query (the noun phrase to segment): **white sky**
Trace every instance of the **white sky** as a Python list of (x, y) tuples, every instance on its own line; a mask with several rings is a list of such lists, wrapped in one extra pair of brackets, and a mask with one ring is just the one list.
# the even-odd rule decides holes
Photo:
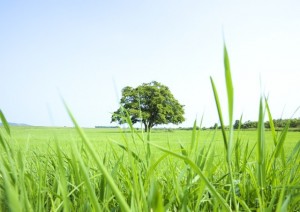
[[(68, 126), (72, 125), (60, 98), (61, 94), (69, 105), (80, 125), (84, 127), (93, 127), (97, 125), (110, 125), (111, 113), (118, 108), (118, 97), (122, 88), (126, 86), (135, 86), (155, 80), (167, 85), (180, 103), (185, 105), (186, 122), (179, 126), (191, 126), (196, 117), (200, 118), (204, 113), (204, 126), (211, 126), (218, 121), (217, 114), (209, 78), (213, 77), (219, 90), (224, 110), (226, 106), (223, 60), (223, 30), (229, 53), (235, 91), (235, 120), (243, 114), (243, 120), (256, 120), (258, 115), (258, 104), (261, 91), (269, 95), (269, 102), (274, 118), (289, 117), (300, 104), (300, 1), (276, 0), (221, 1), (159, 0), (128, 0), (124, 1), (68, 0), (18, 1), (2, 0), (0, 4), (0, 107), (10, 122), (24, 123), (34, 125), (43, 125)], [(300, 117), (299, 111), (295, 116)]]

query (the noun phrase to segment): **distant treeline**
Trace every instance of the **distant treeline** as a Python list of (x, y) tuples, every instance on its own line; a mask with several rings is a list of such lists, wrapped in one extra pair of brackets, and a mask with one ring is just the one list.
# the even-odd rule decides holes
[[(273, 119), (274, 127), (277, 128), (283, 128), (290, 122), (289, 128), (300, 128), (300, 118), (295, 118), (293, 119)], [(239, 126), (240, 124), (241, 129), (257, 128), (258, 122), (256, 121), (247, 121), (243, 123), (241, 123), (241, 125), (239, 120), (236, 120), (234, 124), (234, 128), (237, 129)], [(265, 128), (269, 129), (270, 127), (270, 122), (268, 121), (267, 120), (264, 124)]]
[[(296, 118), (292, 119), (273, 119), (273, 121), (275, 129), (280, 129), (284, 128), (290, 121), (290, 125), (289, 128), (298, 129), (300, 129), (300, 118)], [(258, 124), (258, 122), (256, 121), (251, 121), (249, 120), (245, 122), (240, 123), (240, 121), (238, 120), (236, 120), (233, 125), (234, 129), (238, 129), (239, 127), (242, 129), (253, 129), (257, 128)], [(270, 122), (268, 121), (267, 120), (264, 124), (264, 125), (266, 129), (270, 129)], [(208, 129), (210, 129), (220, 128), (217, 123), (215, 125), (208, 128)], [(207, 129), (207, 128), (203, 128), (206, 129)]]
[[(289, 121), (290, 123), (290, 124), (289, 128), (293, 130), (299, 130), (300, 132), (300, 118), (295, 118), (293, 119), (273, 119), (273, 121), (275, 129), (280, 129), (284, 128), (287, 124)], [(239, 128), (239, 124), (241, 129), (256, 129), (258, 124), (258, 122), (256, 121), (250, 121), (250, 120), (240, 123), (240, 121), (238, 120), (236, 120), (233, 125), (234, 129), (238, 129)], [(209, 127), (202, 127), (203, 130), (210, 129), (220, 129), (221, 127), (216, 122), (213, 126)], [(155, 128), (152, 130), (164, 130), (171, 131), (176, 129), (176, 128), (168, 128), (162, 127), (164, 128)], [(119, 128), (116, 126), (95, 126), (95, 128)], [(194, 128), (192, 127), (179, 127), (177, 129), (182, 130), (191, 130)], [(270, 129), (270, 122), (268, 121), (267, 120), (264, 124), (264, 125), (266, 129)], [(196, 128), (199, 129), (198, 125)]]
[[(284, 128), (287, 124), (289, 121), (290, 123), (290, 124), (289, 128), (292, 130), (300, 131), (300, 118), (296, 118), (292, 119), (273, 119), (273, 121), (275, 129), (280, 129)], [(240, 125), (241, 130), (242, 129), (256, 129), (258, 124), (258, 122), (256, 121), (250, 121), (250, 120), (240, 123), (240, 121), (238, 120), (236, 120), (233, 125), (234, 129), (238, 129)], [(205, 130), (208, 129), (220, 129), (221, 127), (216, 122), (213, 126), (209, 127), (203, 127), (201, 128)], [(267, 120), (264, 124), (264, 125), (266, 129), (270, 129), (270, 122), (268, 121)], [(189, 130), (193, 129), (192, 127), (186, 128), (179, 127), (179, 129), (184, 130)], [(228, 127), (229, 126), (225, 127), (228, 128)], [(196, 128), (199, 129), (199, 127)]]

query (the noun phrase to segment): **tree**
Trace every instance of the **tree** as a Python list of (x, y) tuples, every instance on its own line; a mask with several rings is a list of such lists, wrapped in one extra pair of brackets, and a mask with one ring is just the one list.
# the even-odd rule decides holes
[(149, 83), (144, 83), (138, 87), (134, 88), (128, 86), (122, 89), (122, 97), (120, 101), (120, 108), (112, 114), (111, 122), (117, 122), (120, 124), (126, 123), (126, 115), (123, 110), (127, 111), (132, 123), (142, 122), (144, 126), (146, 131), (150, 130), (154, 126), (162, 124), (166, 124), (170, 123), (177, 124), (181, 123), (185, 120), (183, 116), (184, 112), (183, 105), (179, 104), (178, 100), (176, 100), (170, 91), (168, 87), (156, 81), (153, 81)]

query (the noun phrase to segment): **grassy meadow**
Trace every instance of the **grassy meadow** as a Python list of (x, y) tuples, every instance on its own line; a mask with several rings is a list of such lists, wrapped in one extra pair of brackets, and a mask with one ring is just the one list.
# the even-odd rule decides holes
[[(18, 127), (10, 127), (1, 110), (0, 117), (3, 125), (0, 129), (0, 211), (140, 211), (300, 211), (300, 132), (289, 132), (289, 123), (280, 131), (276, 131), (271, 112), (266, 98), (262, 96), (260, 100), (257, 129), (252, 131), (233, 130), (233, 107), (234, 93), (227, 51), (224, 47), (224, 58), (228, 111), (224, 112), (219, 101), (217, 89), (211, 77), (211, 83), (220, 124), (220, 130), (197, 130), (197, 123), (194, 124), (193, 130), (175, 130), (171, 131), (153, 130), (149, 134), (133, 128), (129, 117), (124, 115), (129, 129), (81, 129), (67, 106), (65, 106), (75, 128)], [(264, 127), (265, 118), (270, 121), (270, 130), (266, 131)], [(229, 118), (229, 124), (224, 124), (223, 113)]]
[[(22, 127), (18, 126), (16, 127), (10, 127), (12, 136), (15, 140), (15, 144), (24, 150), (28, 149), (32, 150), (35, 149), (46, 152), (50, 149), (54, 149), (57, 142), (58, 142), (61, 149), (67, 151), (71, 146), (82, 142), (75, 128), (67, 127), (32, 127), (28, 126)], [(83, 128), (84, 132), (89, 139), (91, 143), (100, 149), (106, 148), (107, 146), (111, 145), (111, 140), (119, 143), (123, 143), (124, 135), (131, 142), (132, 142), (130, 129), (108, 128)], [(187, 130), (171, 129), (173, 130), (154, 129), (151, 133), (150, 141), (164, 147), (168, 146), (174, 150), (182, 145), (189, 145), (192, 139), (192, 130)], [(212, 142), (214, 145), (222, 147), (223, 143), (222, 133), (221, 130), (199, 130), (199, 144), (204, 146)], [(240, 132), (236, 131), (234, 137), (236, 138), (239, 136), (244, 143), (249, 142), (250, 145), (255, 145), (257, 138), (257, 131), (253, 129), (251, 130), (240, 130)], [(284, 146), (289, 152), (300, 139), (300, 132), (289, 131)], [(265, 133), (268, 149), (272, 149), (273, 145), (272, 136), (272, 131), (266, 131)], [(147, 134), (137, 129), (137, 134), (146, 140)], [(145, 144), (137, 142), (135, 145), (142, 146)], [(222, 151), (222, 148), (219, 148), (218, 151)], [(139, 138), (136, 134), (135, 137)]]
[[(77, 128), (25, 127), (10, 127), (9, 133), (1, 126), (1, 174), (0, 178), (1, 190), (1, 211), (99, 211), (169, 211), (230, 210), (251, 211), (260, 209), (264, 211), (280, 211), (284, 208), (296, 211), (300, 209), (299, 174), (300, 132), (288, 132), (282, 146), (282, 155), (285, 151), (284, 159), (280, 156), (271, 157), (276, 150), (271, 131), (265, 131), (266, 166), (265, 187), (263, 191), (259, 190), (257, 178), (257, 146), (258, 130), (235, 131), (233, 137), (236, 142), (232, 160), (232, 167), (237, 205), (235, 207), (230, 195), (231, 187), (228, 177), (228, 169), (225, 158), (226, 154), (221, 130), (152, 130), (150, 137), (151, 146), (147, 141), (147, 134), (133, 129), (82, 129), (83, 138)], [(105, 169), (107, 176), (103, 175), (102, 164)], [(279, 139), (282, 132), (276, 132)], [(124, 201), (122, 207), (120, 199)], [(110, 179), (114, 184), (109, 183)], [(116, 194), (120, 195), (119, 199)]]

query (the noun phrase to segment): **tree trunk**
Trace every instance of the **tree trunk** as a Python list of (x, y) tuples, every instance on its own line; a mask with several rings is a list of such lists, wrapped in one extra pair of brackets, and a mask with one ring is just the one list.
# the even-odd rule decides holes
[(145, 122), (143, 122), (145, 128), (145, 132), (149, 132), (150, 130), (153, 126), (153, 124), (149, 122), (148, 124), (145, 120)]
[(146, 122), (144, 122), (144, 126), (145, 130), (144, 128), (145, 132), (148, 132), (148, 127)]

